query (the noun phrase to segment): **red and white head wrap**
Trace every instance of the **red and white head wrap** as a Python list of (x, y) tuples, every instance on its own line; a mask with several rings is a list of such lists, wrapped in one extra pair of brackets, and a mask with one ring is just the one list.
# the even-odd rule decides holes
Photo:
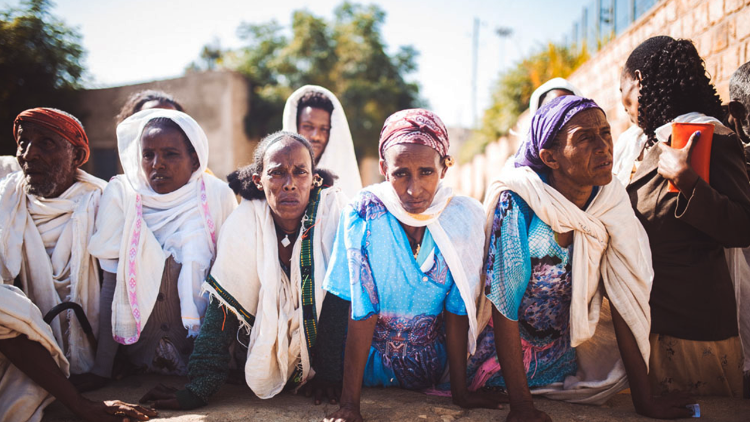
[(407, 109), (395, 113), (387, 118), (381, 131), (379, 143), (379, 156), (383, 161), (385, 151), (392, 146), (400, 144), (418, 144), (428, 146), (436, 150), (441, 158), (447, 157), (449, 146), (448, 133), (446, 127), (438, 116), (432, 112), (424, 109)]
[(25, 122), (37, 124), (51, 130), (64, 138), (73, 145), (84, 149), (86, 153), (85, 158), (82, 164), (88, 161), (90, 154), (89, 141), (83, 127), (74, 119), (64, 114), (57, 110), (48, 108), (35, 108), (26, 110), (19, 114), (14, 121), (13, 132), (14, 139), (17, 141), (17, 132), (19, 125)]

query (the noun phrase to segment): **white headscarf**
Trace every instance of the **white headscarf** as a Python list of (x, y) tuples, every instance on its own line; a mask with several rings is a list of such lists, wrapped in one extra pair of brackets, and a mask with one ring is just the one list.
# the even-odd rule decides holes
[(298, 103), (302, 96), (310, 92), (318, 92), (324, 94), (332, 103), (334, 108), (331, 117), (331, 130), (328, 143), (317, 165), (318, 168), (330, 170), (338, 177), (333, 185), (339, 187), (348, 197), (352, 197), (363, 187), (348, 122), (343, 107), (333, 93), (323, 87), (312, 85), (306, 85), (294, 92), (287, 100), (283, 114), (283, 130), (298, 133), (297, 118)]
[(614, 160), (612, 172), (624, 186), (628, 185), (630, 181), (636, 161), (641, 154), (645, 146), (648, 139), (639, 126), (633, 125), (619, 136), (617, 141), (614, 146)]
[(529, 105), (529, 113), (533, 116), (539, 107), (540, 98), (549, 91), (557, 89), (561, 89), (569, 91), (575, 95), (580, 97), (584, 97), (581, 91), (565, 79), (564, 78), (556, 77), (546, 82), (534, 91), (531, 97)]
[[(152, 310), (159, 291), (165, 261), (171, 254), (182, 267), (177, 283), (183, 324), (191, 335), (196, 335), (207, 306), (207, 299), (200, 295), (200, 287), (215, 255), (216, 237), (221, 224), (236, 206), (236, 199), (226, 184), (205, 172), (208, 159), (208, 139), (196, 121), (186, 114), (175, 110), (151, 109), (138, 112), (121, 123), (117, 129), (119, 155), (125, 175), (116, 177), (105, 192), (102, 207), (97, 223), (97, 231), (91, 241), (90, 252), (102, 260), (119, 259), (116, 287), (112, 313), (113, 336), (119, 343), (132, 344), (138, 340)], [(199, 167), (184, 186), (168, 194), (157, 194), (151, 187), (141, 167), (141, 136), (148, 122), (158, 118), (166, 118), (176, 123), (184, 132), (195, 150), (199, 160)]]

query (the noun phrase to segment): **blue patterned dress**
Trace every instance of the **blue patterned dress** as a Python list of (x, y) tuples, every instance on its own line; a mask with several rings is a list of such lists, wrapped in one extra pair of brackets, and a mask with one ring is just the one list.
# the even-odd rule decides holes
[[(506, 191), (501, 193), (496, 207), (485, 272), (486, 278), (485, 293), (498, 311), (507, 318), (518, 322), (529, 388), (540, 387), (562, 381), (569, 375), (574, 375), (577, 369), (575, 351), (570, 342), (571, 264), (572, 246), (565, 248), (558, 245), (552, 228), (537, 217), (523, 199), (512, 192)], [(479, 336), (477, 352), (470, 359), (467, 366), (470, 385), (475, 386), (506, 386), (501, 372), (495, 371), (488, 374), (483, 369), (498, 368), (492, 327), (488, 326)]]
[(466, 315), (466, 308), (444, 259), (427, 229), (417, 259), (413, 256), (406, 234), (399, 222), (386, 208), (379, 198), (367, 191), (362, 191), (343, 212), (326, 278), (323, 286), (325, 290), (351, 302), (353, 319), (362, 320), (374, 315), (378, 317), (364, 375), (364, 386), (397, 386), (409, 389), (424, 389), (438, 384), (447, 364), (443, 310), (459, 315)]

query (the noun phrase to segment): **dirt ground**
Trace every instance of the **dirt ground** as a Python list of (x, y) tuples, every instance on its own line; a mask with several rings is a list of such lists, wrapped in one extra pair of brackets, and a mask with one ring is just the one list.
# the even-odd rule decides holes
[[(323, 417), (337, 409), (336, 405), (324, 404), (315, 407), (310, 399), (286, 392), (270, 400), (261, 400), (254, 396), (246, 386), (226, 385), (212, 400), (209, 406), (188, 412), (160, 411), (159, 420), (178, 422), (261, 421), (322, 421)], [(371, 388), (363, 390), (362, 411), (365, 421), (418, 421), (433, 422), (504, 421), (508, 410), (464, 410), (452, 404), (449, 398), (429, 396), (421, 393), (394, 389), (378, 389)], [(651, 420), (635, 414), (629, 393), (615, 395), (605, 406), (576, 405), (542, 399), (536, 401), (537, 407), (550, 415), (554, 421), (579, 421), (583, 422), (616, 421), (646, 421)], [(114, 382), (104, 389), (86, 394), (88, 398), (96, 400), (117, 399), (134, 403), (147, 391), (160, 382), (177, 387), (184, 385), (186, 379), (177, 377), (137, 376)], [(712, 397), (705, 397), (699, 399), (703, 421), (750, 422), (750, 400)], [(43, 422), (69, 422), (77, 419), (63, 406), (56, 402), (47, 408)]]

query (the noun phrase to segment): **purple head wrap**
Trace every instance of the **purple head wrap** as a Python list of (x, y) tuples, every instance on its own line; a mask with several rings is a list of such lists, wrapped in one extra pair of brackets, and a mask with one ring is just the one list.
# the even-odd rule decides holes
[(549, 103), (538, 109), (532, 118), (530, 130), (525, 141), (519, 148), (515, 156), (515, 167), (528, 166), (538, 173), (545, 171), (547, 167), (540, 158), (540, 151), (545, 148), (555, 139), (562, 127), (581, 111), (593, 108), (601, 109), (593, 100), (571, 95), (557, 97)]

